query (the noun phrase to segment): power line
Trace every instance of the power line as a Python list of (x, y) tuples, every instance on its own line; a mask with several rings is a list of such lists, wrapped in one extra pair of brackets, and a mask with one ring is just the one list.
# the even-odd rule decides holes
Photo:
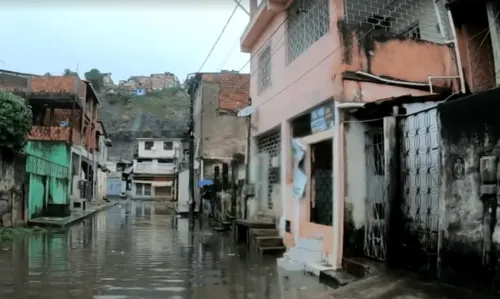
[(242, 1), (241, 0), (237, 0), (237, 4), (225, 24), (219, 35), (208, 54), (200, 67), (198, 71), (199, 72), (201, 72), (201, 70), (204, 66), (208, 60), (212, 53), (215, 48), (220, 40), (226, 29), (234, 15), (239, 7), (238, 3)]

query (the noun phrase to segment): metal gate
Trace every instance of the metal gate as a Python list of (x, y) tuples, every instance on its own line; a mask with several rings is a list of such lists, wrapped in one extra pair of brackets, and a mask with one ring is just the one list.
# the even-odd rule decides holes
[(366, 171), (367, 188), (366, 207), (367, 219), (365, 227), (364, 252), (366, 256), (381, 260), (385, 260), (386, 256), (386, 221), (387, 209), (389, 208), (387, 192), (385, 186), (385, 167), (383, 127), (372, 127), (365, 134)]
[(401, 180), (400, 185), (401, 211), (402, 228), (398, 237), (399, 252), (402, 265), (407, 268), (434, 276), (437, 272), (438, 237), (439, 217), (441, 155), (439, 125), (436, 108), (427, 110), (398, 119), (398, 126)]

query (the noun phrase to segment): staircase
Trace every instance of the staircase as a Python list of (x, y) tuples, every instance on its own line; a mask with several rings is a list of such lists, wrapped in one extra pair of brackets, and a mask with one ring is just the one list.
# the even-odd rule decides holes
[(261, 228), (254, 228), (256, 229), (251, 229), (250, 233), (251, 241), (251, 246), (255, 246), (256, 249), (262, 254), (279, 254), (285, 251), (286, 247), (284, 246), (282, 237), (279, 236), (279, 229)]

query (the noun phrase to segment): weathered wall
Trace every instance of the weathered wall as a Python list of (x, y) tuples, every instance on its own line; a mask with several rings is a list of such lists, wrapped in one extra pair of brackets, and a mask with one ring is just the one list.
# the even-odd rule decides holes
[(25, 164), (26, 160), (25, 156), (0, 153), (0, 169), (1, 173), (0, 184), (0, 226), (8, 226), (23, 224), (25, 220), (25, 216), (24, 205), (25, 205), (27, 181), (25, 179)]
[(64, 205), (69, 204), (69, 173), (70, 169), (69, 160), (69, 147), (64, 143), (29, 141), (25, 147), (25, 151), (28, 155), (26, 170), (30, 174), (29, 197), (29, 215), (30, 219), (41, 215), (47, 204), (51, 204)]
[[(495, 292), (500, 292), (500, 281), (499, 264), (497, 258), (500, 254), (500, 210), (498, 206), (498, 196), (481, 196), (480, 169), (480, 157), (491, 156), (500, 157), (500, 125), (497, 112), (500, 108), (500, 89), (495, 89), (479, 94), (475, 94), (453, 102), (443, 104), (438, 107), (442, 130), (442, 177), (440, 218), (441, 226), (441, 243), (439, 255), (440, 261), (440, 277), (449, 282)], [(500, 178), (497, 172), (497, 185)], [(487, 248), (491, 243), (491, 251)]]
[(354, 256), (363, 256), (363, 250), (366, 216), (366, 202), (367, 190), (366, 173), (365, 136), (365, 131), (368, 129), (366, 124), (361, 122), (351, 122), (345, 124), (345, 145), (344, 150), (346, 162), (345, 163), (345, 173), (346, 177), (345, 182), (344, 227), (343, 250), (343, 255), (347, 257)]
[[(230, 158), (235, 153), (245, 154), (247, 129), (246, 120), (236, 116), (237, 109), (247, 106), (248, 100), (248, 78), (237, 80), (233, 83), (230, 79), (225, 79), (225, 76), (233, 74), (222, 74), (217, 77), (213, 75), (218, 81), (214, 82), (208, 81), (206, 75), (203, 76), (202, 98), (200, 110), (200, 116), (197, 116), (201, 123), (200, 132), (199, 136), (201, 137), (199, 155), (207, 157), (221, 157)], [(238, 91), (243, 89), (243, 92)], [(234, 74), (240, 76), (239, 74)]]

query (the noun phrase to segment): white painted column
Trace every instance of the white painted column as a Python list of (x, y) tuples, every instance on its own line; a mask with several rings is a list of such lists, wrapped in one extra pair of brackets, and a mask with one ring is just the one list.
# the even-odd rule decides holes
[(284, 121), (281, 125), (281, 159), (280, 163), (281, 165), (280, 169), (281, 183), (282, 209), (281, 214), (279, 225), (280, 236), (284, 238), (285, 232), (285, 222), (287, 218), (289, 188), (287, 182), (287, 172), (290, 166), (290, 156), (291, 152), (290, 143), (290, 125), (288, 121)]

